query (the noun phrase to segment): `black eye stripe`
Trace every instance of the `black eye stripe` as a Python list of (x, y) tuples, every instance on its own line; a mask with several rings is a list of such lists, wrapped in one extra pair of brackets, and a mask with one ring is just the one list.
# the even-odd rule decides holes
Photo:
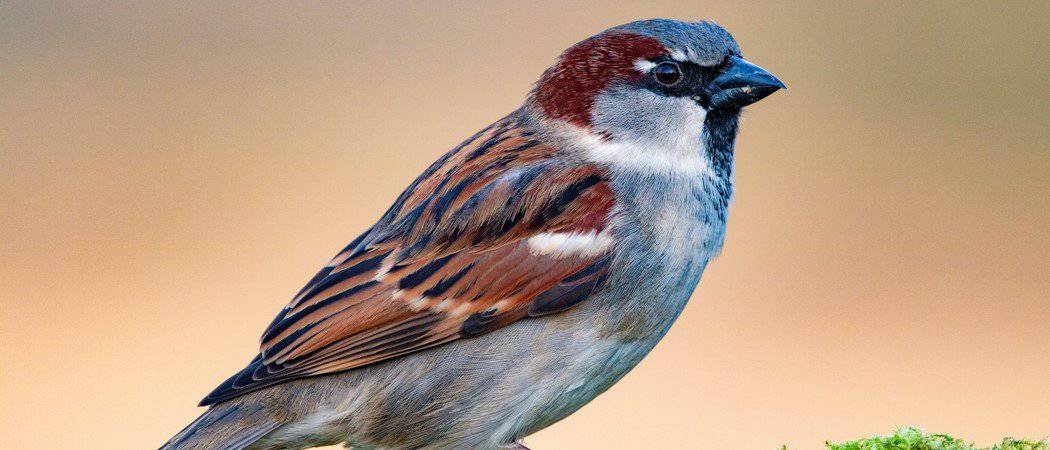
[(658, 64), (651, 72), (656, 81), (662, 85), (670, 87), (680, 82), (684, 77), (681, 66), (678, 63), (670, 61), (666, 61)]
[[(652, 64), (648, 70), (647, 75), (639, 79), (639, 87), (652, 91), (660, 95), (670, 97), (688, 97), (692, 98), (703, 95), (704, 90), (708, 83), (721, 72), (722, 68), (702, 66), (692, 62), (672, 60), (669, 56), (648, 61)], [(674, 72), (673, 68), (677, 68), (679, 76), (677, 80), (672, 77), (663, 77)]]

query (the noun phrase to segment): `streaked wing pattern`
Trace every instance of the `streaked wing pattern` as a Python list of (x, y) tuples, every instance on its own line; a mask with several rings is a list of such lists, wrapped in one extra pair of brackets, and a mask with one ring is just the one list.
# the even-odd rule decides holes
[(513, 115), (485, 129), (438, 160), (405, 191), (379, 222), (339, 254), (292, 299), (263, 334), (260, 354), (243, 370), (226, 381), (200, 402), (204, 405), (220, 402), (257, 389), (293, 379), (345, 371), (493, 330), (518, 320), (562, 311), (585, 299), (604, 282), (612, 242), (605, 227), (615, 203), (602, 168), (584, 165), (563, 165), (551, 158), (553, 151), (522, 129)]

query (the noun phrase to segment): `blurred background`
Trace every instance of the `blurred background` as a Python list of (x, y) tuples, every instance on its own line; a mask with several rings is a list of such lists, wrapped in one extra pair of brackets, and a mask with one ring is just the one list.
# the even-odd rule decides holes
[(715, 19), (736, 36), (749, 59), (773, 72), (791, 86), (747, 110), (737, 148), (736, 191), (724, 255), (710, 267), (682, 318), (647, 360), (615, 387), (578, 413), (524, 441), (536, 450), (637, 448), (724, 449), (822, 448), (823, 441), (854, 438), (912, 424), (989, 444), (1007, 435), (1041, 438), (1050, 434), (1050, 85), (1050, 4), (971, 2), (650, 2), (646, 4), (551, 2), (333, 2), (276, 4), (257, 2), (53, 2), (14, 0), (0, 4), (0, 442), (19, 448), (154, 449), (200, 413), (196, 401), (253, 357), (263, 327), (320, 266), (373, 221), (426, 165), (457, 142), (518, 106), (533, 82), (564, 48), (607, 27), (640, 18)]

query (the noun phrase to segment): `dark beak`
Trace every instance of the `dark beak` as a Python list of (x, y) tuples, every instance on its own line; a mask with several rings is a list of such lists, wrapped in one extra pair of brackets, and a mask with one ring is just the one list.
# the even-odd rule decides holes
[(741, 58), (735, 56), (730, 58), (730, 64), (722, 73), (712, 80), (706, 90), (710, 109), (738, 109), (756, 102), (780, 89), (786, 89), (785, 85), (769, 72)]

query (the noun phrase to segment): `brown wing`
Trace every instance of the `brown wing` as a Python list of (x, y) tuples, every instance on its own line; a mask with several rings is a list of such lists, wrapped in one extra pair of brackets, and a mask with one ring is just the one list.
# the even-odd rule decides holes
[(204, 399), (202, 405), (217, 403), (253, 390), (293, 379), (343, 371), (393, 358), (454, 340), (484, 333), (526, 317), (559, 312), (588, 297), (605, 280), (611, 238), (603, 233), (614, 201), (602, 169), (591, 166), (569, 166), (551, 159), (552, 149), (532, 139), (510, 117), (481, 132), (431, 166), (399, 199), (374, 227), (344, 249), (285, 307), (263, 334), (260, 354), (242, 371), (229, 379)]

